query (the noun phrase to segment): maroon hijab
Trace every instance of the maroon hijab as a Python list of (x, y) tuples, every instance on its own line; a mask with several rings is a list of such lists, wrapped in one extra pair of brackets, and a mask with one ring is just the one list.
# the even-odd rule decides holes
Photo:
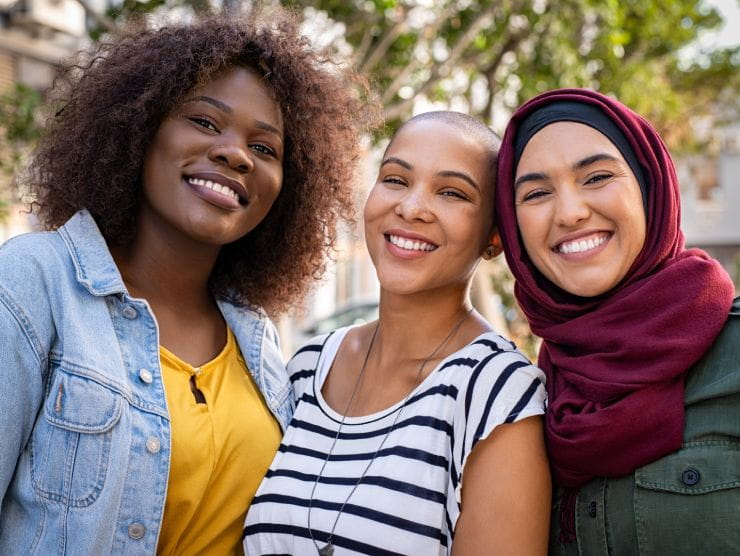
[[(508, 125), (500, 152), (496, 201), (497, 219), (508, 263), (516, 279), (515, 294), (535, 334), (543, 339), (538, 363), (546, 374), (549, 405), (546, 417), (546, 431), (550, 458), (557, 483), (567, 487), (578, 487), (594, 476), (613, 477), (624, 475), (681, 447), (684, 424), (684, 381), (687, 370), (708, 350), (724, 325), (734, 294), (733, 283), (719, 264), (699, 249), (686, 250), (680, 226), (680, 196), (674, 165), (661, 138), (647, 121), (615, 100), (589, 90), (563, 89), (540, 94), (519, 108)], [(537, 270), (524, 249), (518, 229), (514, 202), (515, 144), (518, 127), (529, 114), (541, 107), (561, 100), (597, 106), (623, 133), (634, 152), (647, 184), (646, 214), (647, 228), (645, 245), (624, 280), (608, 293), (590, 299), (571, 295), (553, 284)]]

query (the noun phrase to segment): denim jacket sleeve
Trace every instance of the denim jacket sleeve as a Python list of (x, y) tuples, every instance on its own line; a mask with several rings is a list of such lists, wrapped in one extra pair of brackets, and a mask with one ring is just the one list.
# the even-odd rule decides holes
[(28, 441), (44, 396), (44, 381), (48, 366), (48, 350), (44, 349), (40, 332), (33, 326), (32, 317), (21, 306), (18, 299), (7, 287), (8, 283), (17, 280), (25, 283), (24, 291), (34, 291), (32, 285), (28, 283), (32, 276), (11, 276), (12, 270), (8, 267), (9, 263), (4, 261), (0, 273), (0, 385), (0, 436), (3, 440), (3, 448), (0, 452), (0, 499), (4, 499), (6, 491), (15, 471), (19, 455)]

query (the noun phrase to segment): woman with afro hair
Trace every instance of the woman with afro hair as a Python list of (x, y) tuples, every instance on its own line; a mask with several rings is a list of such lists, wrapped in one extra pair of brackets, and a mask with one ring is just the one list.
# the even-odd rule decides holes
[(55, 112), (26, 177), (35, 196), (34, 209), (47, 231), (16, 237), (0, 248), (0, 429), (5, 443), (0, 458), (0, 554), (240, 554), (242, 526), (249, 503), (273, 457), (293, 410), (292, 390), (281, 359), (275, 327), (266, 316), (287, 309), (302, 296), (310, 280), (322, 272), (326, 250), (334, 245), (336, 220), (350, 213), (352, 180), (362, 134), (370, 128), (376, 113), (361, 79), (311, 48), (293, 17), (279, 10), (232, 20), (213, 19), (154, 30), (132, 30), (64, 68), (56, 85)]

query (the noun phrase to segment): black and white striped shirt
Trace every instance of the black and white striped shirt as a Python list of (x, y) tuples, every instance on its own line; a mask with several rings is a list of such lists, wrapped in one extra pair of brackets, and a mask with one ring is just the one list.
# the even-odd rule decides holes
[[(401, 411), (402, 402), (372, 415), (346, 418), (342, 430), (314, 493), (311, 514), (311, 532), (321, 548), (325, 543), (341, 507), (401, 409), (397, 423), (342, 512), (333, 535), (336, 556), (348, 554), (387, 554), (422, 555), (449, 554), (460, 509), (460, 496), (465, 460), (478, 440), (487, 436), (497, 425), (544, 413), (545, 396), (544, 377), (509, 341), (494, 333), (486, 333), (442, 361), (411, 394)], [(252, 503), (246, 521), (244, 545), (247, 555), (289, 554), (294, 555), (317, 554), (308, 529), (307, 516), (311, 491), (343, 416), (330, 408), (321, 396), (321, 387), (348, 328), (343, 328), (330, 335), (314, 339), (297, 352), (288, 366), (298, 402), (296, 411), (273, 462)]]

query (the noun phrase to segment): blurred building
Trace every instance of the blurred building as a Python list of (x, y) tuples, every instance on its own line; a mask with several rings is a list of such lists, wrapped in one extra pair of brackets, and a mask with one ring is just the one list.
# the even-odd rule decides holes
[(86, 26), (85, 13), (80, 3), (75, 0), (0, 0), (0, 88), (7, 88), (18, 82), (40, 90), (45, 89), (52, 82), (54, 68), (59, 60), (75, 51), (86, 37)]
[[(0, 94), (9, 92), (17, 84), (23, 84), (39, 92), (45, 91), (52, 83), (56, 67), (60, 60), (69, 56), (87, 43), (87, 36), (85, 11), (77, 0), (0, 0)], [(0, 220), (0, 241), (29, 229), (33, 226), (33, 222), (20, 204), (12, 204), (7, 208), (7, 217)], [(0, 172), (0, 188), (7, 188), (13, 176)]]
[(715, 156), (691, 156), (678, 161), (679, 180), (682, 186), (682, 228), (685, 234), (687, 246), (702, 248), (718, 259), (731, 275), (736, 287), (736, 291), (740, 291), (740, 122), (721, 129), (719, 154)]

